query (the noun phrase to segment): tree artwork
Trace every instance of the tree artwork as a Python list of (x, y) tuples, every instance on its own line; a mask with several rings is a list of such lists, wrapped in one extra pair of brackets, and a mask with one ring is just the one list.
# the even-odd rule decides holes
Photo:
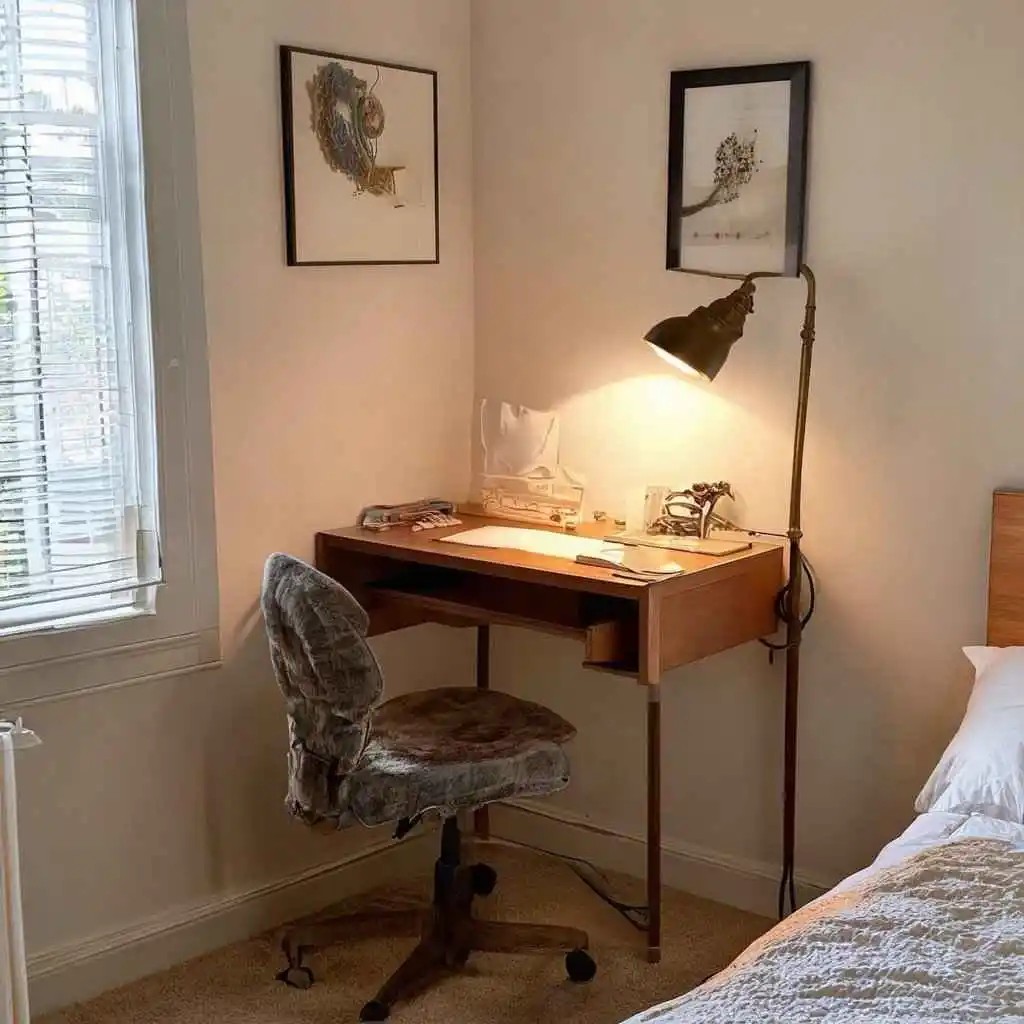
[(700, 202), (682, 207), (681, 215), (684, 219), (710, 207), (731, 202), (738, 198), (742, 187), (751, 181), (761, 162), (756, 156), (757, 129), (754, 129), (752, 137), (743, 140), (733, 131), (718, 144), (715, 156), (714, 185), (709, 195)]

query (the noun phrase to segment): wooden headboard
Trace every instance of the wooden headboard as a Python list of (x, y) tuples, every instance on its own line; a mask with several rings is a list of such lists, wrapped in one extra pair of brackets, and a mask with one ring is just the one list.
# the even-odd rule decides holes
[(987, 643), (992, 646), (1024, 646), (1024, 491), (996, 491), (994, 495), (989, 577)]

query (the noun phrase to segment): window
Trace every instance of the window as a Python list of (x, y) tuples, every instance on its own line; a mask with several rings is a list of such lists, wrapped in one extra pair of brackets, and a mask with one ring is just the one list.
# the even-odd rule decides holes
[(36, 702), (215, 665), (220, 657), (208, 378), (187, 8), (183, 0), (0, 0), (0, 708), (8, 712)]
[(116, 0), (0, 0), (0, 525), (0, 630), (22, 629), (37, 623), (153, 610), (153, 585), (160, 581), (156, 513), (156, 450), (138, 94), (131, 6)]

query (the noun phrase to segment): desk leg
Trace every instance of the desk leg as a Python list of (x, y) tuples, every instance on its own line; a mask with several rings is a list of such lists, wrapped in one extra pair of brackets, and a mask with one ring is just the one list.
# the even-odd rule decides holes
[[(484, 690), (489, 689), (490, 679), (490, 625), (479, 625), (477, 629), (476, 672), (476, 685), (478, 689)], [(488, 840), (490, 836), (489, 811), (487, 806), (474, 811), (474, 831), (477, 838), (483, 840)]]
[(653, 964), (661, 961), (661, 726), (660, 686), (647, 686), (647, 901), (649, 917), (648, 932), (648, 961)]

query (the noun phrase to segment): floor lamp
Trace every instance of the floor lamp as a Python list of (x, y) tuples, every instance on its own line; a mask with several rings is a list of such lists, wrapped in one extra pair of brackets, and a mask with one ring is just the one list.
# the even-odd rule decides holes
[[(779, 612), (787, 630), (784, 644), (767, 646), (785, 652), (783, 863), (778, 902), (779, 917), (785, 916), (787, 895), (791, 911), (796, 909), (794, 869), (795, 843), (796, 765), (800, 651), (803, 629), (809, 615), (801, 616), (801, 594), (805, 563), (801, 550), (801, 492), (804, 447), (812, 353), (815, 334), (816, 289), (814, 273), (804, 264), (798, 269), (806, 284), (806, 301), (803, 328), (796, 421), (793, 454), (788, 529), (785, 535), (789, 550), (787, 583), (779, 596)], [(733, 292), (683, 316), (672, 317), (654, 325), (644, 338), (661, 357), (684, 372), (712, 381), (723, 366), (734, 343), (741, 338), (746, 317), (753, 311), (754, 279), (782, 276), (774, 273), (755, 273), (748, 275), (708, 274), (703, 275), (743, 282)], [(813, 592), (813, 579), (808, 571), (808, 579)]]

